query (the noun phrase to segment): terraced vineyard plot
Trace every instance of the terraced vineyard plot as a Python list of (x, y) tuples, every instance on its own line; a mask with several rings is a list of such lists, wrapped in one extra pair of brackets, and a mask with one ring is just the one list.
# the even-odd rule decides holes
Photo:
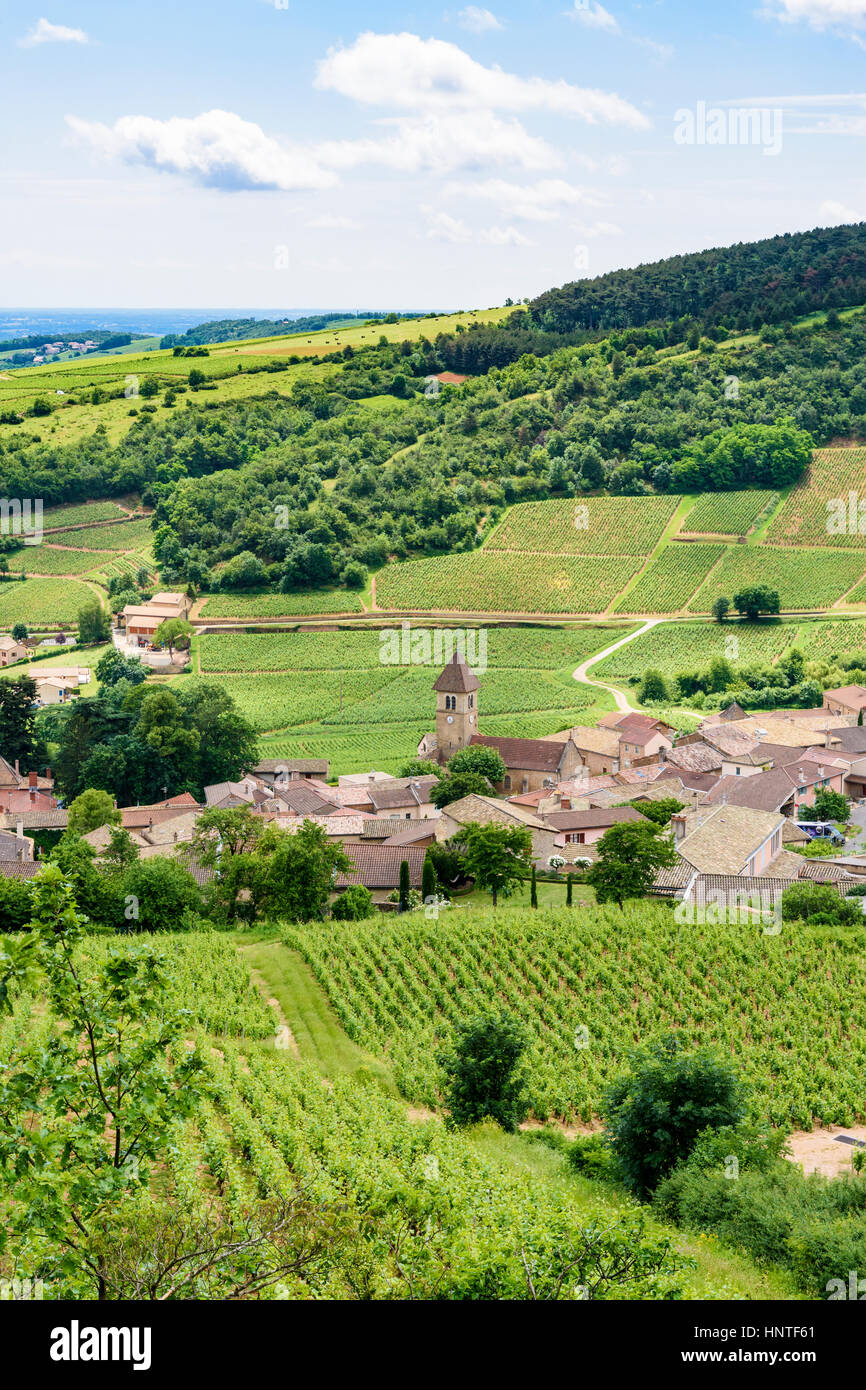
[(512, 507), (483, 548), (488, 551), (505, 550), (536, 552), (551, 554), (636, 556), (648, 554), (658, 542), (679, 505), (679, 497), (602, 497), (521, 503)]
[[(862, 1079), (866, 1065), (866, 957), (861, 928), (819, 936), (806, 924), (789, 924), (781, 937), (766, 936), (758, 926), (679, 926), (664, 906), (642, 903), (616, 908), (446, 915), (437, 923), (408, 918), (347, 925), (339, 934), (319, 925), (287, 927), (283, 938), (306, 959), (352, 1040), (390, 1062), (401, 1091), (417, 1103), (435, 1104), (440, 1098), (435, 1053), (457, 1022), (487, 1005), (507, 1009), (520, 1018), (531, 1033), (530, 1096), (535, 1114), (588, 1121), (596, 1114), (605, 1086), (618, 1074), (629, 1048), (683, 1028), (692, 1047), (709, 1046), (729, 1056), (754, 1088), (758, 1108), (774, 1125), (854, 1124), (866, 1115)], [(588, 1029), (589, 1047), (575, 1047), (576, 1032)]]
[(69, 579), (61, 584), (51, 579), (28, 579), (21, 581), (7, 581), (0, 585), (0, 628), (8, 629), (20, 621), (37, 628), (54, 625), (72, 625), (76, 623), (79, 610), (83, 604), (94, 597), (94, 591), (86, 585), (74, 579)]
[(150, 548), (154, 535), (149, 518), (140, 518), (132, 521), (120, 522), (102, 526), (79, 528), (74, 530), (52, 533), (52, 544), (103, 551), (130, 551)]
[(747, 624), (736, 622), (723, 625), (704, 623), (674, 623), (656, 627), (622, 647), (591, 669), (591, 677), (621, 679), (642, 675), (646, 669), (658, 669), (668, 676), (709, 665), (711, 659), (726, 655), (726, 642), (736, 638), (739, 661), (748, 664), (773, 662), (792, 645), (798, 629), (796, 623), (784, 624), (779, 623)]
[[(807, 472), (791, 493), (769, 528), (767, 539), (772, 545), (787, 546), (815, 545), (833, 547), (866, 549), (866, 515), (861, 532), (859, 524), (858, 502), (866, 497), (866, 448), (816, 449)], [(836, 519), (838, 508), (828, 509), (828, 502), (843, 500), (845, 507), (840, 526)], [(852, 527), (847, 505), (852, 491), (856, 496)]]
[(47, 540), (40, 545), (25, 548), (7, 556), (9, 571), (17, 574), (21, 573), (58, 576), (87, 574), (104, 561), (111, 562), (112, 552), (96, 552), (84, 550), (71, 550), (53, 548)]
[(360, 612), (364, 609), (358, 592), (346, 590), (329, 590), (325, 591), (287, 594), (220, 594), (206, 597), (201, 612), (202, 618), (272, 618)]
[(681, 530), (686, 533), (739, 536), (746, 535), (757, 518), (777, 495), (771, 491), (735, 491), (731, 492), (702, 494), (683, 522)]
[(377, 604), (382, 609), (451, 612), (535, 613), (542, 614), (602, 614), (638, 569), (639, 559), (624, 557), (596, 557), (524, 553), (520, 554), (481, 550), (470, 553), (414, 561), (386, 566), (376, 577)]
[(681, 542), (673, 541), (659, 552), (631, 589), (619, 599), (613, 611), (656, 614), (674, 613), (685, 607), (712, 567), (726, 551), (724, 545)]
[(49, 508), (44, 511), (43, 526), (45, 530), (81, 525), (89, 525), (97, 522), (119, 520), (125, 515), (124, 509), (118, 504), (111, 501), (97, 501)]
[(853, 590), (846, 601), (847, 602), (859, 604), (866, 603), (866, 580), (865, 580)]
[(831, 607), (860, 579), (866, 566), (866, 555), (838, 550), (794, 550), (762, 545), (758, 546), (733, 546), (725, 555), (688, 606), (691, 612), (708, 612), (715, 598), (721, 594), (729, 597), (742, 588), (762, 583), (779, 592), (782, 608), (786, 610), (813, 610)]

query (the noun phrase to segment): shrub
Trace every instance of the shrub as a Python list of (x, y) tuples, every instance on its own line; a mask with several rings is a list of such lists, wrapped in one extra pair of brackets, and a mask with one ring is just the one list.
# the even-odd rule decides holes
[(439, 1061), (443, 1072), (445, 1103), (455, 1124), (464, 1125), (490, 1118), (512, 1133), (528, 1113), (525, 1072), (522, 1063), (529, 1039), (522, 1025), (507, 1012), (497, 1014), (487, 1013), (457, 1025), (452, 1049), (440, 1053)]
[(625, 1185), (642, 1199), (654, 1190), (662, 1178), (691, 1153), (698, 1136), (706, 1129), (738, 1124), (744, 1116), (744, 1089), (730, 1066), (704, 1051), (686, 1055), (677, 1037), (671, 1037), (632, 1053), (630, 1071), (608, 1089), (602, 1108), (608, 1137)]
[(371, 893), (366, 886), (359, 884), (348, 887), (335, 901), (331, 910), (332, 917), (338, 920), (360, 920), (373, 916), (373, 902)]

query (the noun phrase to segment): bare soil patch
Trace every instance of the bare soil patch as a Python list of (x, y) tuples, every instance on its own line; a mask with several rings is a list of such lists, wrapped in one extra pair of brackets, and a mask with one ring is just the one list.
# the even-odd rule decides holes
[(857, 1150), (855, 1146), (838, 1142), (835, 1136), (843, 1134), (866, 1142), (866, 1126), (839, 1127), (835, 1126), (809, 1132), (801, 1131), (794, 1132), (789, 1139), (791, 1161), (798, 1163), (806, 1173), (817, 1172), (830, 1178), (851, 1171), (852, 1157)]

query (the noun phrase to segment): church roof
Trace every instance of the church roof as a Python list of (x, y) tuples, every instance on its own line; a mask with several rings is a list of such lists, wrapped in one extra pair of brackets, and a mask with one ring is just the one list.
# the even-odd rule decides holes
[(451, 659), (433, 685), (433, 689), (441, 693), (468, 693), (480, 689), (480, 683), (471, 670), (459, 651), (455, 651)]

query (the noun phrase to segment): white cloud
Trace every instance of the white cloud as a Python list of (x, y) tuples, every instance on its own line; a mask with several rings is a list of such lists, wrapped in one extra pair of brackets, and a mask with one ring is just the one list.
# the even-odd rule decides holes
[(56, 25), (41, 17), (31, 31), (23, 38), (18, 41), (20, 47), (33, 47), (47, 43), (58, 42), (85, 44), (89, 42), (88, 36), (84, 30), (60, 25)]
[(382, 138), (366, 137), (355, 140), (325, 142), (315, 148), (314, 155), (319, 162), (333, 169), (347, 169), (366, 164), (378, 164), (403, 173), (430, 172), (436, 174), (448, 174), (463, 168), (481, 168), (494, 164), (539, 171), (558, 168), (563, 160), (544, 140), (530, 135), (516, 119), (504, 120), (487, 111), (469, 111), (461, 114), (431, 113), (415, 117), (388, 118), (376, 124), (391, 133)]
[(361, 230), (361, 224), (354, 220), (345, 216), (330, 214), (323, 214), (307, 221), (306, 225), (311, 229), (332, 230)]
[(835, 25), (845, 25), (860, 26), (866, 23), (866, 0), (774, 0), (775, 8), (770, 10), (771, 16), (783, 22), (796, 22), (804, 20), (816, 29), (823, 29)]
[(574, 9), (567, 12), (569, 18), (573, 19), (587, 27), (601, 29), (611, 33), (620, 33), (620, 27), (615, 17), (609, 12), (596, 0), (575, 0)]
[(503, 228), (493, 227), (480, 231), (478, 240), (482, 244), (500, 246), (529, 246), (535, 244), (523, 234), (512, 226)]
[(458, 14), (458, 23), (465, 29), (477, 35), (495, 30), (501, 30), (503, 26), (499, 19), (489, 10), (471, 4)]
[(68, 116), (66, 120), (75, 137), (102, 156), (183, 176), (206, 186), (228, 190), (271, 190), (290, 191), (326, 188), (336, 183), (336, 176), (321, 167), (309, 152), (299, 147), (286, 147), (264, 134), (260, 127), (230, 112), (214, 110), (190, 119), (177, 117), (162, 121), (142, 116), (128, 116), (118, 119), (113, 127)]
[(439, 212), (432, 217), (427, 234), (428, 238), (458, 244), (467, 243), (473, 241), (473, 232), (464, 221), (454, 218), (445, 212)]
[(427, 238), (455, 244), (466, 244), (474, 242), (478, 244), (492, 246), (529, 246), (533, 244), (525, 235), (512, 226), (504, 227), (495, 226), (479, 230), (477, 234), (463, 219), (456, 218), (443, 211), (433, 213), (428, 206), (422, 209), (428, 216), (429, 222)]
[(824, 200), (820, 205), (818, 211), (819, 224), (823, 226), (829, 226), (847, 223), (853, 223), (863, 220), (863, 215), (855, 210), (837, 201), (831, 200)]
[(534, 184), (522, 185), (499, 179), (491, 179), (475, 184), (451, 184), (446, 191), (449, 196), (473, 197), (495, 202), (507, 216), (527, 221), (543, 222), (556, 220), (566, 208), (578, 206), (599, 207), (603, 205), (604, 198), (593, 190), (570, 184), (563, 180), (543, 180)]
[(623, 235), (623, 229), (615, 223), (597, 220), (589, 224), (579, 223), (575, 224), (574, 231), (588, 239), (594, 239), (600, 237), (610, 237)]
[(480, 110), (543, 111), (580, 118), (590, 123), (606, 122), (641, 129), (649, 127), (649, 120), (635, 106), (615, 94), (536, 77), (524, 78), (478, 63), (456, 45), (435, 39), (424, 40), (410, 33), (379, 35), (369, 32), (361, 35), (351, 47), (331, 49), (318, 66), (315, 84), (319, 89), (333, 90), (364, 105), (389, 105), (399, 108), (431, 111)]

